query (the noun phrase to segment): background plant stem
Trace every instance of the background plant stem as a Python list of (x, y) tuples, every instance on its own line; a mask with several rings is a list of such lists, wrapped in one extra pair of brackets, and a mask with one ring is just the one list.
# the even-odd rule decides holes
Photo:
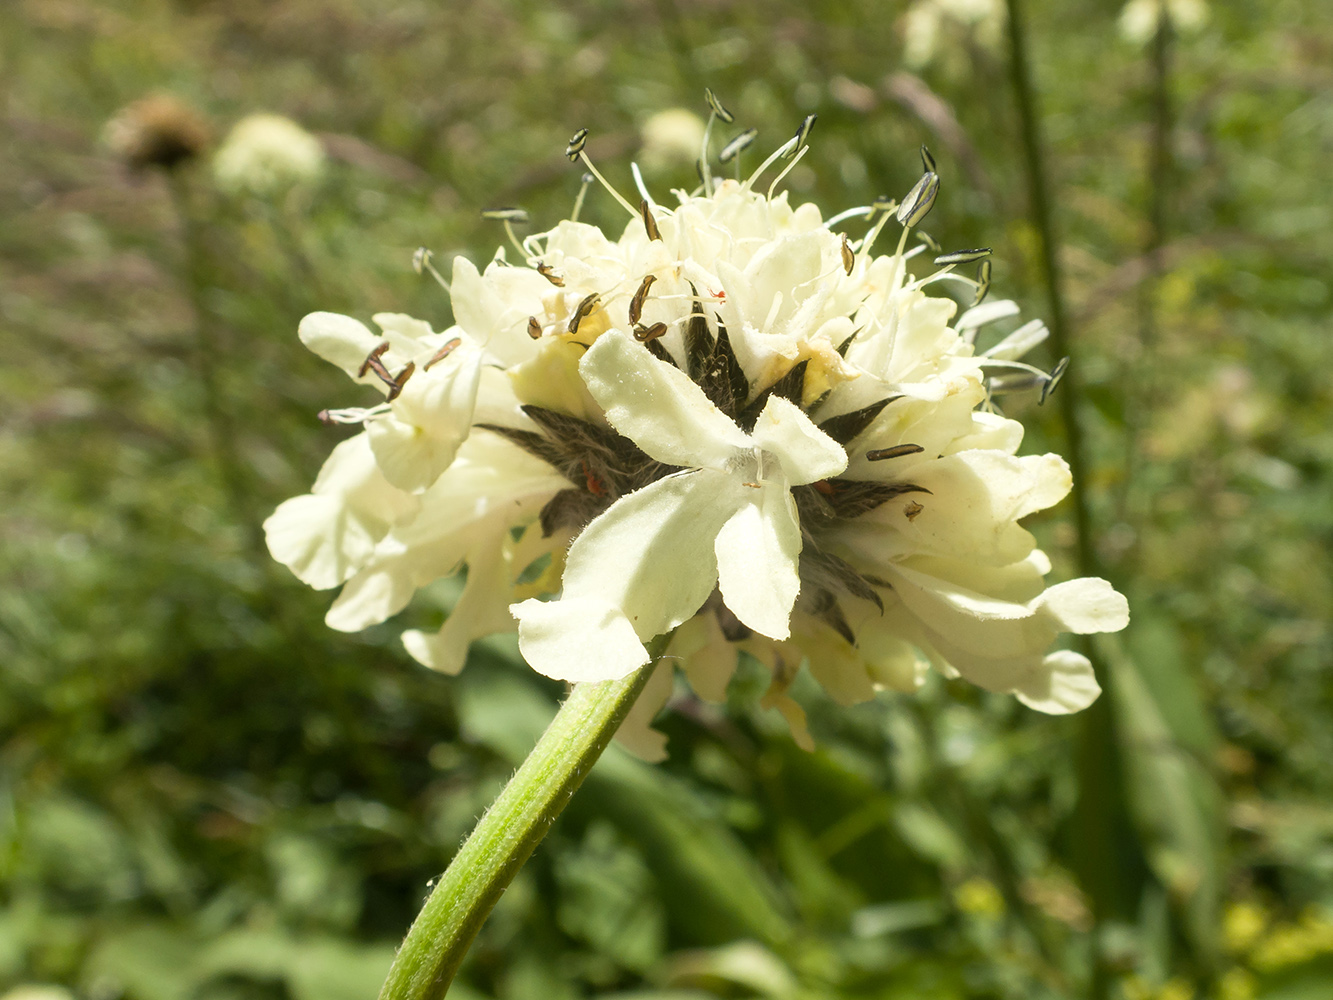
[(668, 637), (661, 637), (648, 647), (655, 661), (621, 680), (577, 683), (544, 734), (474, 829), (432, 891), (398, 953), (380, 994), (380, 1000), (437, 1000), (445, 995), (478, 931), (510, 882), (533, 852), (603, 752), (649, 678)]

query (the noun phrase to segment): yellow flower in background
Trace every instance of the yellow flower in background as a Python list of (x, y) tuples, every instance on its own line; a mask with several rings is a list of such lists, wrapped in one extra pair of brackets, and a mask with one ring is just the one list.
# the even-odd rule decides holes
[(325, 167), (325, 152), (319, 140), (290, 119), (274, 114), (253, 114), (243, 119), (234, 126), (214, 156), (213, 173), (218, 187), (227, 193), (269, 196), (301, 183), (312, 183), (320, 177)]
[[(1060, 632), (1116, 631), (1128, 622), (1126, 600), (1101, 579), (1044, 586), (1050, 563), (1018, 521), (1059, 501), (1071, 487), (1067, 465), (1056, 456), (1016, 456), (1024, 429), (994, 410), (993, 395), (1026, 387), (1048, 393), (1059, 378), (1017, 360), (1047, 334), (1038, 321), (995, 339), (984, 331), (1019, 311), (1012, 302), (982, 302), (989, 287), (988, 250), (940, 254), (915, 277), (909, 234), (931, 208), (940, 181), (924, 149), (925, 176), (901, 204), (864, 205), (831, 217), (755, 186), (768, 167), (803, 154), (810, 121), (746, 181), (712, 179), (667, 208), (640, 185), (640, 209), (614, 194), (632, 217), (617, 238), (573, 220), (522, 241), (519, 262), (501, 256), (483, 271), (457, 257), (450, 285), (456, 326), (440, 332), (411, 317), (377, 314), (378, 335), (350, 317), (318, 312), (301, 323), (301, 339), (316, 353), (382, 394), (376, 405), (326, 412), (327, 421), (365, 426), (333, 454), (310, 495), (288, 501), (265, 523), (272, 553), (313, 587), (342, 586), (328, 624), (351, 632), (385, 620), (406, 607), (416, 590), (467, 567), (463, 597), (439, 633), (407, 632), (410, 653), (436, 670), (460, 670), (473, 637), (516, 628), (527, 662), (547, 676), (574, 681), (620, 678), (648, 662), (648, 641), (676, 632), (635, 717), (645, 725), (670, 693), (671, 662), (679, 662), (699, 696), (720, 701), (743, 648), (769, 667), (775, 680), (764, 703), (782, 711), (805, 746), (804, 715), (786, 692), (802, 662), (841, 704), (868, 700), (879, 689), (915, 690), (930, 666), (1053, 714), (1081, 710), (1100, 693), (1086, 658), (1050, 649)], [(890, 223), (900, 231), (894, 252), (874, 255), (875, 240)], [(932, 292), (949, 284), (964, 290), (971, 308)], [(640, 752), (660, 756), (661, 743), (640, 733)], [(864, 230), (854, 239), (839, 228), (854, 221)], [(981, 261), (976, 280), (956, 271)]]

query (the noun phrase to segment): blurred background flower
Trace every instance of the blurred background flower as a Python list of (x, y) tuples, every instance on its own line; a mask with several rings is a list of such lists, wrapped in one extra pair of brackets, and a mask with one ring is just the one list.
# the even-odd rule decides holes
[(214, 155), (212, 167), (216, 183), (221, 190), (233, 194), (271, 195), (297, 184), (311, 184), (319, 178), (325, 167), (325, 153), (320, 141), (287, 117), (271, 114), (251, 114), (239, 121), (230, 131)]

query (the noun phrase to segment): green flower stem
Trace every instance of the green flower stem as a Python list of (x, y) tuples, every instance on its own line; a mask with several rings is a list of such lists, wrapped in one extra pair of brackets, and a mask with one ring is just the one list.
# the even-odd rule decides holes
[[(479, 929), (513, 878), (551, 827), (606, 747), (645, 685), (655, 665), (651, 664), (620, 680), (577, 683), (538, 743), (476, 826), (427, 899), (397, 955), (380, 994), (380, 1000), (437, 1000), (445, 995)], [(665, 645), (665, 636), (648, 645), (655, 662)]]

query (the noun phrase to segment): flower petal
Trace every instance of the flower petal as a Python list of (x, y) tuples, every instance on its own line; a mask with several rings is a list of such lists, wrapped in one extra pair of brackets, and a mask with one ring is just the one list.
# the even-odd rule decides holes
[(818, 428), (800, 408), (784, 398), (774, 395), (769, 398), (755, 425), (751, 436), (755, 445), (777, 458), (790, 485), (802, 485), (838, 475), (847, 468), (847, 456), (842, 447)]
[(449, 467), (470, 430), (480, 379), (482, 352), (474, 345), (463, 345), (433, 370), (419, 372), (409, 380), (402, 393), (392, 404), (392, 415), (369, 422), (367, 431), (376, 460), (387, 479), (394, 485), (409, 492), (420, 492), (426, 489)]
[(614, 329), (600, 336), (583, 358), (579, 368), (593, 396), (606, 412), (606, 419), (653, 458), (668, 465), (725, 469), (738, 450), (750, 447), (749, 437), (705, 396), (702, 389), (677, 368), (653, 357), (649, 351), (623, 331)]
[(715, 546), (719, 584), (725, 604), (740, 621), (762, 635), (781, 640), (789, 636), (791, 610), (800, 588), (798, 568), (802, 539), (795, 503), (785, 481), (763, 483), (752, 498), (731, 516), (717, 534)]
[(383, 340), (358, 321), (348, 316), (327, 312), (316, 312), (305, 316), (299, 324), (298, 337), (305, 346), (318, 356), (342, 369), (356, 381), (368, 384), (380, 382), (373, 374), (358, 377), (358, 372), (367, 357)]
[(565, 598), (547, 603), (533, 598), (509, 608), (519, 622), (520, 648), (526, 660), (533, 668), (550, 677), (573, 682), (606, 680), (622, 677), (650, 661), (648, 653), (625, 614), (615, 605), (595, 597)]
[(1090, 661), (1080, 654), (1066, 650), (1060, 650), (1045, 656), (1041, 671), (1034, 672), (1033, 676), (1013, 692), (1019, 701), (1031, 708), (1049, 714), (1067, 714), (1080, 711), (1093, 703), (1101, 692)]
[(653, 672), (641, 693), (632, 706), (615, 734), (615, 739), (628, 751), (646, 762), (655, 763), (666, 759), (667, 735), (652, 728), (652, 722), (665, 706), (672, 693), (674, 685), (674, 670), (670, 661), (662, 659), (652, 668)]
[[(666, 632), (692, 617), (710, 595), (718, 579), (713, 539), (741, 501), (732, 476), (705, 469), (666, 477), (618, 500), (581, 533), (568, 551), (562, 599), (537, 608), (532, 601), (516, 606), (521, 646), (532, 667), (549, 676), (573, 679), (622, 677), (644, 661), (641, 647), (629, 644), (608, 610), (613, 608), (642, 641)], [(583, 616), (588, 615), (587, 628), (606, 633), (606, 641), (578, 638)]]

